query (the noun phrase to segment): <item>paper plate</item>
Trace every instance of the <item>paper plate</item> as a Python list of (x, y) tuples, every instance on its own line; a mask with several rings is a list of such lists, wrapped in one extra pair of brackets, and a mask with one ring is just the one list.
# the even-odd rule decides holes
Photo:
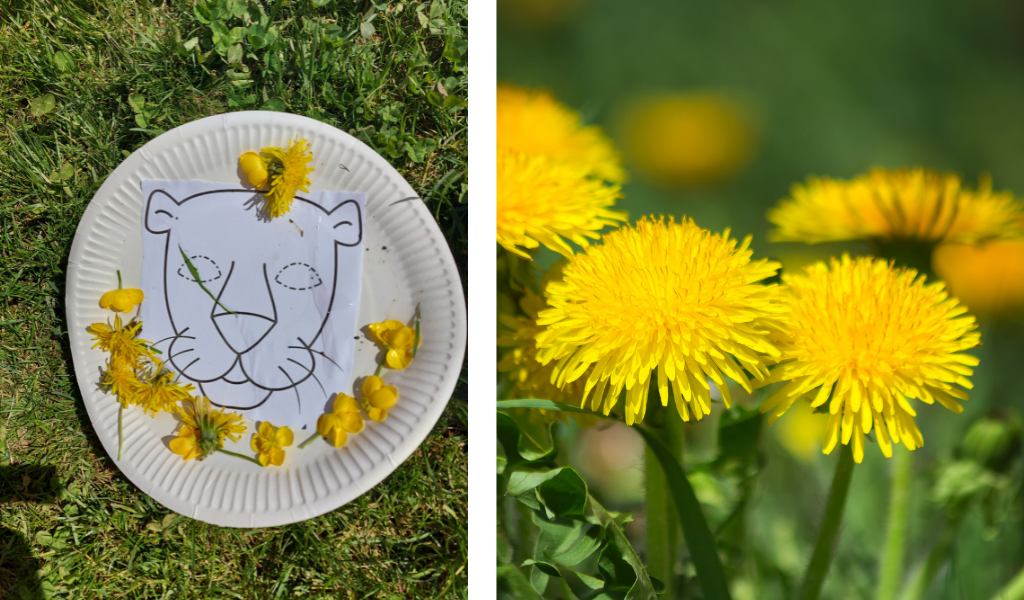
[[(292, 523), (326, 513), (358, 497), (385, 478), (421, 444), (441, 414), (457, 382), (466, 348), (466, 312), (459, 274), (447, 244), (433, 218), (409, 184), (383, 158), (355, 138), (329, 125), (300, 116), (273, 112), (237, 112), (197, 120), (160, 135), (132, 154), (109, 176), (88, 207), (78, 227), (69, 258), (66, 305), (75, 372), (90, 419), (106, 451), (135, 486), (175, 512), (216, 525), (239, 527), (264, 527)], [(97, 305), (101, 294), (117, 287), (116, 270), (120, 268), (126, 287), (140, 287), (142, 260), (142, 193), (139, 185), (143, 179), (190, 179), (239, 185), (238, 156), (245, 151), (284, 144), (296, 136), (308, 139), (314, 157), (311, 190), (366, 192), (367, 208), (364, 220), (364, 261), (358, 323), (362, 326), (390, 318), (406, 321), (420, 304), (422, 341), (415, 360), (403, 371), (386, 370), (385, 380), (399, 389), (400, 398), (383, 423), (370, 421), (339, 450), (321, 442), (297, 450), (306, 433), (298, 433), (282, 467), (262, 468), (223, 454), (186, 462), (166, 445), (178, 428), (177, 419), (163, 412), (152, 419), (136, 406), (125, 411), (123, 460), (117, 460), (119, 402), (96, 387), (107, 354), (94, 348), (86, 329), (91, 323), (112, 320), (113, 314)], [(356, 345), (353, 373), (370, 374), (376, 369), (378, 348), (365, 338)], [(224, 447), (250, 456), (254, 422), (247, 421), (248, 430), (240, 442)]]

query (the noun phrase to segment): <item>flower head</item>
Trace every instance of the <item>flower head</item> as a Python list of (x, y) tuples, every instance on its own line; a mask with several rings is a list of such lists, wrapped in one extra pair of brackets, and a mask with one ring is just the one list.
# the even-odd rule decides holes
[(387, 351), (385, 360), (389, 368), (400, 370), (405, 368), (411, 363), (413, 356), (413, 349), (416, 338), (415, 330), (396, 320), (389, 320), (384, 322), (372, 324), (367, 327), (376, 342), (384, 347)]
[(261, 465), (265, 467), (269, 464), (280, 466), (283, 462), (285, 454), (283, 448), (292, 445), (294, 438), (292, 431), (287, 426), (276, 427), (268, 422), (262, 422), (259, 428), (258, 433), (254, 434), (251, 441), (252, 449), (257, 453), (257, 457)]
[(1020, 237), (1021, 205), (1008, 192), (992, 193), (991, 180), (983, 179), (977, 191), (962, 189), (959, 176), (919, 168), (897, 170), (875, 169), (850, 181), (810, 178), (805, 185), (793, 185), (791, 195), (768, 213), (768, 219), (778, 227), (771, 234), (772, 241), (798, 241), (810, 243), (856, 239), (872, 239), (887, 240), (907, 238), (931, 242), (957, 242), (972, 243), (998, 237)]
[(134, 307), (142, 302), (144, 298), (144, 294), (141, 289), (133, 288), (120, 288), (122, 289), (112, 290), (103, 294), (100, 299), (100, 306), (105, 309), (109, 309), (118, 312), (130, 312)]
[(136, 404), (142, 406), (145, 412), (153, 416), (162, 411), (177, 412), (178, 403), (190, 400), (194, 386), (188, 382), (184, 384), (175, 382), (175, 374), (167, 369), (162, 362), (157, 361), (145, 369), (145, 376), (136, 391)]
[[(190, 428), (196, 430), (196, 440), (201, 454), (200, 459), (204, 458), (222, 447), (226, 438), (237, 442), (246, 429), (240, 414), (227, 412), (222, 408), (214, 410), (208, 398), (204, 397), (190, 397), (184, 401), (177, 411), (183, 422), (183, 429)], [(179, 431), (179, 438), (183, 435)]]
[(372, 375), (365, 378), (362, 386), (363, 406), (371, 419), (378, 422), (382, 421), (387, 417), (388, 411), (395, 403), (399, 395), (395, 386), (385, 385), (380, 376)]
[(205, 457), (200, 443), (201, 435), (198, 429), (188, 426), (182, 426), (179, 430), (177, 436), (169, 442), (170, 449), (176, 454), (182, 456), (184, 461)]
[(107, 367), (102, 373), (99, 386), (102, 390), (115, 395), (123, 407), (138, 403), (138, 394), (143, 385), (137, 377), (135, 364), (113, 357), (107, 363)]
[(624, 227), (605, 236), (602, 243), (571, 259), (565, 269), (563, 282), (553, 281), (544, 289), (549, 307), (538, 314), (537, 324), (546, 329), (537, 335), (537, 360), (542, 364), (555, 363), (552, 382), (559, 387), (576, 380), (590, 369), (580, 405), (594, 389), (592, 408), (608, 414), (622, 391), (626, 390), (625, 418), (629, 424), (644, 418), (651, 375), (657, 367), (657, 383), (663, 405), (668, 405), (670, 382), (676, 407), (684, 420), (689, 420), (690, 409), (698, 420), (710, 412), (709, 376), (719, 387), (728, 406), (731, 402), (724, 375), (751, 390), (744, 368), (760, 380), (768, 376), (766, 365), (780, 355), (768, 338), (770, 329), (783, 311), (778, 286), (757, 283), (776, 274), (779, 264), (765, 260), (750, 262), (749, 237), (738, 247), (726, 232), (718, 236), (700, 228), (690, 220), (679, 223), (644, 219), (632, 227)]
[(142, 357), (155, 360), (153, 353), (150, 347), (150, 342), (137, 338), (143, 323), (133, 320), (124, 326), (119, 315), (115, 315), (115, 320), (113, 326), (106, 323), (94, 323), (86, 329), (95, 336), (91, 338), (97, 342), (92, 346), (110, 353), (112, 358), (125, 364), (136, 365)]
[(364, 425), (363, 419), (359, 411), (359, 404), (353, 397), (339, 393), (335, 399), (332, 412), (325, 413), (318, 418), (317, 425), (317, 432), (335, 447), (342, 447), (347, 441), (348, 433), (357, 433), (361, 431)]
[(597, 126), (582, 127), (578, 115), (556, 101), (552, 95), (544, 91), (527, 90), (504, 84), (497, 87), (497, 148), (523, 154), (544, 156), (553, 162), (570, 163), (582, 166), (584, 173), (612, 182), (622, 182), (626, 179), (619, 155), (610, 141)]
[(252, 185), (258, 188), (270, 187), (265, 194), (267, 214), (272, 218), (282, 216), (289, 211), (297, 191), (309, 192), (310, 181), (307, 175), (316, 169), (307, 166), (313, 159), (307, 140), (304, 138), (299, 140), (290, 140), (288, 148), (270, 147), (262, 148), (261, 153), (247, 152), (240, 156), (239, 163)]
[(1003, 316), (1024, 312), (1024, 240), (993, 240), (979, 245), (957, 244), (943, 244), (936, 247), (932, 257), (933, 268), (937, 275), (946, 282), (950, 292), (968, 307), (974, 315)]
[(724, 94), (703, 92), (646, 97), (634, 102), (624, 108), (620, 118), (624, 150), (638, 169), (655, 179), (671, 184), (692, 184), (718, 181), (735, 173), (748, 162), (755, 148), (756, 136), (752, 121), (738, 102)]
[(892, 444), (902, 441), (911, 451), (924, 443), (913, 417), (917, 415), (909, 400), (917, 399), (929, 404), (936, 401), (958, 414), (963, 409), (956, 399), (966, 400), (968, 395), (957, 386), (971, 389), (970, 377), (979, 360), (961, 352), (979, 344), (974, 317), (965, 315), (966, 309), (944, 291), (942, 282), (926, 285), (924, 276), (911, 269), (898, 269), (883, 260), (868, 257), (853, 259), (847, 256), (807, 267), (805, 275), (783, 275), (790, 315), (778, 342), (783, 357), (766, 382), (789, 381), (763, 403), (762, 412), (774, 411), (768, 422), (782, 415), (796, 400), (814, 391), (810, 406), (828, 411), (830, 417), (825, 435), (824, 453), (830, 453), (841, 437), (843, 444), (851, 444), (856, 462), (862, 462), (865, 436), (874, 427), (883, 454), (891, 456)]
[(621, 196), (619, 186), (609, 186), (587, 175), (586, 167), (578, 164), (556, 162), (547, 157), (510, 151), (499, 148), (497, 157), (497, 242), (510, 251), (525, 258), (531, 258), (523, 249), (534, 249), (541, 244), (567, 257), (571, 257), (573, 252), (566, 239), (583, 246), (600, 237), (598, 232), (606, 226), (615, 226), (626, 219), (626, 212), (610, 210), (616, 199)]

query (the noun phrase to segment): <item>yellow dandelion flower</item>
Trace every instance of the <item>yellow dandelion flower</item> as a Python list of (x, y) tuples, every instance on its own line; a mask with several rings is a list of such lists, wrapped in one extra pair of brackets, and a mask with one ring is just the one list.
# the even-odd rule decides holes
[(973, 314), (991, 316), (1005, 316), (1024, 312), (1024, 241), (1014, 240), (994, 240), (978, 245), (956, 244), (942, 244), (935, 248), (932, 261), (934, 271), (947, 285), (951, 293), (967, 306)]
[(957, 386), (972, 388), (968, 379), (979, 360), (961, 352), (979, 344), (975, 321), (955, 299), (948, 296), (941, 282), (929, 284), (913, 269), (896, 268), (886, 261), (870, 257), (852, 259), (846, 254), (841, 260), (832, 258), (830, 267), (820, 262), (805, 268), (806, 275), (784, 275), (789, 318), (777, 341), (783, 357), (766, 382), (789, 381), (762, 404), (762, 412), (773, 411), (769, 423), (784, 413), (796, 400), (815, 391), (810, 407), (828, 406), (830, 417), (825, 435), (824, 453), (829, 454), (840, 440), (851, 445), (856, 463), (863, 461), (864, 437), (874, 427), (883, 455), (890, 457), (893, 444), (902, 441), (910, 451), (924, 444), (913, 418), (917, 414), (909, 400), (917, 399), (929, 404), (936, 401), (958, 414), (963, 409), (956, 399), (967, 400), (967, 394)]
[(175, 374), (164, 367), (163, 363), (158, 361), (147, 369), (145, 381), (140, 384), (136, 394), (136, 404), (141, 405), (145, 412), (153, 416), (162, 411), (177, 412), (178, 403), (190, 400), (194, 386), (188, 382), (184, 384), (175, 382)]
[(621, 196), (619, 186), (610, 186), (587, 176), (585, 168), (578, 165), (554, 162), (544, 157), (499, 149), (497, 161), (497, 241), (507, 250), (527, 259), (533, 258), (523, 249), (535, 249), (541, 244), (567, 257), (571, 257), (573, 252), (566, 239), (583, 246), (600, 237), (598, 231), (607, 226), (616, 226), (628, 216), (624, 212), (611, 210), (615, 200)]
[(135, 364), (116, 358), (111, 358), (107, 363), (106, 369), (102, 373), (99, 385), (102, 390), (116, 396), (121, 405), (125, 408), (138, 403), (138, 395), (143, 384), (137, 378)]
[(617, 119), (624, 151), (633, 164), (649, 177), (670, 184), (695, 184), (715, 182), (734, 174), (749, 162), (756, 145), (757, 137), (753, 121), (738, 102), (721, 93), (700, 92), (674, 94), (641, 98), (623, 107)]
[(810, 243), (858, 239), (915, 239), (928, 242), (956, 242), (973, 243), (998, 237), (1020, 237), (1021, 205), (1009, 192), (992, 192), (990, 179), (983, 179), (978, 190), (963, 189), (959, 177), (921, 168), (896, 170), (874, 169), (867, 174), (848, 181), (811, 177), (805, 185), (793, 185), (791, 195), (768, 213), (768, 219), (778, 227), (769, 235), (772, 241), (797, 241)]
[(364, 428), (364, 422), (359, 410), (359, 404), (353, 397), (340, 393), (336, 395), (333, 406), (333, 410), (320, 416), (317, 422), (317, 432), (325, 439), (335, 447), (342, 447), (347, 441), (348, 433), (358, 433)]
[(576, 380), (592, 367), (585, 385), (581, 406), (593, 389), (592, 409), (609, 413), (622, 390), (626, 390), (625, 417), (628, 424), (644, 419), (652, 371), (657, 368), (657, 382), (663, 406), (668, 404), (670, 384), (677, 409), (684, 420), (689, 420), (691, 409), (697, 420), (710, 413), (710, 377), (720, 388), (727, 407), (731, 402), (725, 375), (749, 391), (751, 387), (744, 368), (759, 380), (768, 377), (767, 365), (780, 355), (769, 339), (770, 329), (784, 310), (778, 286), (757, 283), (776, 274), (779, 264), (765, 260), (750, 262), (749, 237), (738, 247), (726, 232), (716, 236), (689, 221), (680, 222), (644, 219), (632, 227), (624, 227), (605, 236), (602, 243), (573, 258), (565, 268), (563, 281), (549, 283), (544, 291), (549, 307), (539, 313), (537, 323), (546, 329), (537, 335), (537, 360), (542, 364), (555, 363), (552, 382), (559, 387)]
[(549, 92), (524, 89), (502, 83), (497, 90), (497, 148), (518, 153), (543, 156), (555, 163), (568, 163), (582, 166), (584, 173), (612, 182), (622, 183), (626, 178), (619, 155), (610, 141), (597, 126), (582, 126), (579, 115), (562, 105)]
[(264, 147), (258, 155), (254, 152), (244, 152), (239, 159), (240, 165), (252, 185), (258, 188), (270, 187), (265, 194), (266, 203), (265, 210), (271, 218), (279, 217), (289, 212), (296, 193), (300, 191), (309, 192), (310, 181), (307, 175), (316, 169), (307, 166), (313, 159), (307, 140), (304, 138), (299, 140), (290, 140), (288, 148)]
[(372, 375), (365, 378), (362, 387), (363, 400), (362, 404), (371, 419), (378, 422), (382, 421), (387, 417), (388, 411), (395, 403), (398, 397), (397, 389), (393, 386), (385, 385), (380, 376)]
[(228, 412), (222, 408), (214, 410), (208, 398), (204, 397), (191, 397), (183, 401), (182, 405), (177, 411), (183, 422), (183, 428), (191, 428), (196, 430), (201, 454), (200, 458), (204, 458), (217, 450), (221, 449), (226, 438), (237, 442), (246, 429), (242, 421), (242, 416), (236, 413)]
[(97, 342), (92, 346), (110, 353), (112, 358), (124, 364), (136, 365), (142, 357), (155, 360), (150, 344), (147, 340), (137, 338), (143, 324), (133, 319), (127, 325), (123, 325), (119, 314), (115, 316), (113, 327), (107, 323), (94, 323), (86, 329), (95, 336), (91, 338)]
[(277, 427), (268, 422), (262, 422), (259, 428), (258, 433), (254, 434), (251, 441), (251, 447), (256, 452), (259, 463), (265, 467), (269, 465), (279, 466), (283, 464), (285, 453), (283, 448), (292, 445), (294, 438), (292, 431), (287, 426)]

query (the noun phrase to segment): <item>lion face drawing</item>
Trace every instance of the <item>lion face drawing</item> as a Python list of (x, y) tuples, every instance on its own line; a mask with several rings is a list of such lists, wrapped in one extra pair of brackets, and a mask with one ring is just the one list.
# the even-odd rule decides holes
[[(147, 195), (144, 230), (163, 238), (161, 296), (146, 299), (163, 305), (170, 330), (160, 348), (169, 368), (196, 385), (214, 404), (238, 410), (263, 409), (262, 414), (302, 411), (302, 388), (313, 379), (322, 390), (324, 377), (316, 377), (322, 363), (332, 360), (340, 341), (339, 325), (350, 347), (358, 305), (361, 266), (362, 208), (358, 198), (341, 199), (329, 208), (306, 198), (296, 198), (289, 213), (270, 221), (257, 210), (262, 198), (251, 190), (215, 189), (178, 198), (165, 187), (154, 189)], [(322, 399), (307, 401), (307, 412), (321, 412)], [(333, 362), (329, 369), (346, 371), (350, 358)], [(153, 337), (149, 320), (143, 321), (148, 339)]]

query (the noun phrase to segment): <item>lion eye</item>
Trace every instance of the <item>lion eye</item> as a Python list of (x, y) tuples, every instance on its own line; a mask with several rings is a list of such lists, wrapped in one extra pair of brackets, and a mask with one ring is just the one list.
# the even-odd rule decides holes
[[(199, 283), (205, 283), (217, 280), (222, 276), (222, 272), (214, 260), (207, 256), (201, 255), (190, 255), (189, 259), (199, 276)], [(195, 282), (196, 280), (192, 275), (187, 265), (183, 261), (177, 271), (178, 275), (189, 281)]]
[(306, 263), (298, 262), (294, 262), (282, 268), (274, 278), (275, 282), (282, 286), (292, 290), (309, 290), (322, 284), (322, 279), (313, 267)]

